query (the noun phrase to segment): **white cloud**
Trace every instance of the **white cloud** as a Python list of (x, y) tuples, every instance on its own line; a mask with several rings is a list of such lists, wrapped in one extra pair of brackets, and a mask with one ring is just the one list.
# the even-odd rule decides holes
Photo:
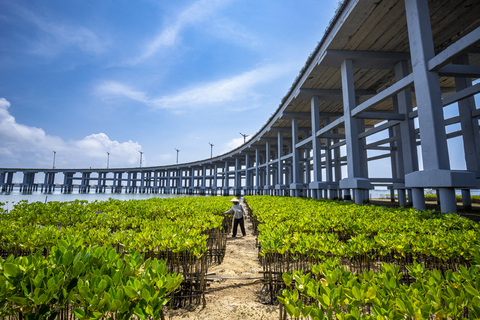
[(34, 45), (33, 53), (49, 56), (55, 55), (66, 47), (75, 46), (84, 52), (91, 54), (98, 54), (103, 52), (108, 42), (104, 39), (100, 39), (95, 32), (83, 26), (74, 25), (64, 22), (58, 22), (57, 17), (47, 16), (46, 12), (43, 15), (37, 14), (21, 6), (12, 4), (13, 9), (22, 19), (36, 26), (42, 32), (41, 37), (31, 41)]
[(277, 79), (282, 75), (290, 71), (288, 65), (270, 65), (272, 66), (261, 67), (233, 77), (194, 86), (174, 94), (154, 98), (148, 97), (146, 93), (121, 83), (113, 81), (109, 81), (102, 83), (95, 88), (95, 94), (104, 99), (130, 99), (144, 104), (157, 109), (173, 109), (179, 111), (190, 108), (197, 107), (225, 106), (228, 102), (228, 107), (237, 111), (242, 110), (251, 109), (264, 96), (256, 92), (255, 88), (259, 85)]
[(75, 140), (65, 141), (59, 137), (47, 135), (43, 129), (23, 125), (18, 123), (8, 110), (11, 104), (4, 98), (0, 98), (0, 162), (3, 167), (40, 167), (47, 168), (52, 165), (53, 151), (56, 150), (56, 167), (65, 168), (106, 167), (107, 152), (110, 152), (110, 167), (123, 167), (138, 166), (139, 160), (139, 152), (142, 147), (136, 142), (129, 141), (125, 142), (112, 141), (105, 133), (92, 134), (81, 140)]
[(141, 54), (130, 62), (130, 64), (137, 64), (153, 56), (163, 49), (175, 45), (178, 41), (179, 35), (182, 30), (189, 26), (208, 19), (210, 17), (221, 7), (229, 1), (223, 0), (200, 0), (195, 2), (177, 15), (174, 20), (164, 27), (161, 32), (146, 44)]

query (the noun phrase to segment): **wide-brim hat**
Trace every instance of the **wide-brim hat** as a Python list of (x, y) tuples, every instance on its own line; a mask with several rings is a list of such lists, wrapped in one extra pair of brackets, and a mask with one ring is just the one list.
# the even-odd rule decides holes
[(229, 201), (231, 202), (239, 202), (239, 200), (238, 199), (234, 197), (234, 198)]

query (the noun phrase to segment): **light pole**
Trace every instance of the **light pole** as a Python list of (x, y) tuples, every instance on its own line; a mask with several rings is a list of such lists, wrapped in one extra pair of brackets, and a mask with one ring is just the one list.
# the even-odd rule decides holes
[(109, 167), (109, 157), (110, 153), (108, 151), (107, 153), (107, 170)]
[(140, 155), (140, 167), (142, 167), (142, 156), (144, 153), (145, 152), (139, 151)]
[(53, 169), (55, 169), (55, 161), (56, 151), (53, 151), (54, 155), (53, 160)]
[(180, 150), (179, 150), (175, 148), (175, 149), (177, 153), (176, 163), (178, 164), (178, 154)]
[(211, 158), (213, 158), (213, 147), (214, 145), (209, 142), (209, 143), (211, 147)]
[(244, 138), (244, 145), (246, 142), (246, 137), (250, 135), (244, 134), (243, 135), (240, 131), (240, 136), (241, 134)]

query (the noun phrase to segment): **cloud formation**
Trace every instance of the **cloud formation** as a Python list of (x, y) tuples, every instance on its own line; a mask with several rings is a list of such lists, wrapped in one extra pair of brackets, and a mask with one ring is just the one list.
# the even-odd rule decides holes
[(10, 114), (8, 108), (12, 105), (4, 98), (0, 98), (0, 162), (3, 167), (34, 167), (51, 168), (54, 149), (57, 153), (56, 158), (56, 168), (83, 168), (88, 167), (97, 168), (106, 166), (107, 152), (110, 152), (110, 167), (129, 167), (138, 166), (139, 152), (143, 148), (136, 142), (131, 141), (125, 142), (112, 141), (105, 133), (91, 134), (80, 140), (65, 141), (59, 137), (47, 135), (43, 129), (24, 125), (17, 123), (14, 117)]
[(174, 45), (178, 42), (180, 32), (187, 27), (206, 20), (220, 8), (228, 2), (224, 0), (201, 0), (193, 3), (175, 17), (175, 19), (165, 26), (160, 33), (147, 43), (140, 55), (131, 61), (131, 64), (137, 64), (153, 56), (161, 50)]
[(68, 47), (76, 47), (82, 51), (89, 54), (98, 54), (104, 52), (107, 41), (99, 38), (97, 34), (88, 28), (83, 26), (74, 25), (67, 22), (51, 22), (59, 20), (54, 17), (50, 17), (44, 12), (41, 16), (26, 8), (12, 2), (10, 6), (13, 10), (22, 20), (35, 26), (40, 31), (40, 35), (31, 40), (33, 47), (33, 53), (48, 56), (56, 55), (58, 53)]
[(169, 109), (180, 111), (190, 108), (201, 107), (208, 107), (229, 104), (229, 108), (240, 110), (249, 109), (263, 96), (255, 91), (255, 87), (259, 85), (276, 79), (290, 70), (286, 65), (271, 65), (271, 66), (261, 67), (232, 77), (206, 83), (199, 84), (176, 93), (159, 97), (148, 97), (147, 93), (127, 85), (114, 81), (106, 81), (102, 83), (95, 88), (95, 94), (105, 100), (112, 99), (127, 99), (136, 101), (150, 107), (157, 109)]

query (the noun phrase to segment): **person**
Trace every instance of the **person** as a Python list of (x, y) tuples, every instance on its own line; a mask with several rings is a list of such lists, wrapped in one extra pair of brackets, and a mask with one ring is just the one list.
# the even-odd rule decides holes
[(243, 236), (247, 235), (246, 234), (244, 224), (244, 220), (247, 216), (244, 207), (235, 196), (232, 200), (229, 200), (234, 203), (233, 204), (232, 208), (224, 213), (225, 214), (234, 214), (234, 224), (233, 229), (232, 238), (236, 238), (237, 230), (239, 223)]

